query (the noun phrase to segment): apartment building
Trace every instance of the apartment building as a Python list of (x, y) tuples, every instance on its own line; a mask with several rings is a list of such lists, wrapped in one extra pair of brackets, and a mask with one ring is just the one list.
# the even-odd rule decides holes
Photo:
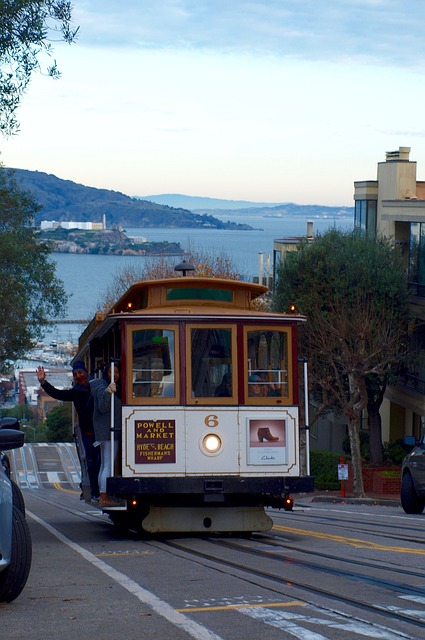
[(306, 236), (283, 237), (274, 240), (273, 249), (273, 283), (276, 282), (277, 276), (277, 272), (280, 266), (280, 264), (284, 262), (288, 253), (296, 251), (298, 246), (303, 239), (311, 243), (314, 239), (313, 230), (313, 224), (312, 220), (307, 222)]
[(383, 437), (383, 441), (390, 441), (412, 434), (418, 437), (425, 423), (425, 226), (425, 181), (417, 181), (417, 162), (410, 160), (410, 147), (401, 147), (396, 151), (387, 152), (385, 161), (377, 163), (377, 179), (354, 182), (355, 217), (355, 226), (374, 236), (378, 234), (393, 238), (403, 251), (408, 279), (408, 284), (413, 294), (412, 307), (415, 320), (413, 329), (412, 344), (416, 351), (410, 360), (397, 385), (387, 389), (386, 397), (381, 409)]

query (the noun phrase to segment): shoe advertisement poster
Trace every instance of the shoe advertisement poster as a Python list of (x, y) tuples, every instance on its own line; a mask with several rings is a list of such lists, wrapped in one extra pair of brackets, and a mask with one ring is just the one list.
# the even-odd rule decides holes
[(263, 418), (261, 419), (248, 419), (248, 464), (255, 465), (281, 465), (287, 463), (286, 448), (286, 419)]

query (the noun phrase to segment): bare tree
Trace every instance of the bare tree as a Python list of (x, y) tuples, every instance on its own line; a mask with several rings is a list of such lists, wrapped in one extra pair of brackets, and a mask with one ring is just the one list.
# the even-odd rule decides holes
[[(172, 256), (153, 256), (136, 264), (130, 263), (117, 271), (98, 303), (101, 311), (108, 312), (131, 285), (138, 281), (175, 277), (182, 275), (175, 271), (176, 258)], [(240, 280), (240, 274), (233, 260), (224, 252), (217, 253), (196, 247), (193, 243), (188, 243), (184, 250), (185, 260), (195, 266), (194, 276), (203, 277), (220, 278), (234, 280)]]
[(299, 251), (288, 256), (280, 271), (273, 307), (278, 310), (286, 308), (289, 301), (295, 302), (300, 312), (307, 316), (307, 322), (302, 331), (302, 348), (309, 361), (310, 377), (320, 404), (320, 410), (331, 408), (345, 416), (347, 421), (353, 468), (353, 492), (356, 497), (364, 496), (359, 437), (362, 412), (368, 404), (367, 381), (372, 376), (387, 377), (406, 355), (409, 308), (408, 301), (409, 297), (403, 264), (398, 250), (390, 240), (382, 238), (376, 240), (354, 233), (345, 233), (334, 229), (321, 236), (317, 236), (313, 243), (301, 245)]

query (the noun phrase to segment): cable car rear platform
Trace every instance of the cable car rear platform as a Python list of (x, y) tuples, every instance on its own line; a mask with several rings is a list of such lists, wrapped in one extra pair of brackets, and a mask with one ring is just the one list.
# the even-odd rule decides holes
[(297, 493), (310, 493), (314, 491), (314, 480), (313, 476), (295, 477), (275, 477), (203, 476), (201, 477), (176, 477), (170, 478), (162, 477), (136, 478), (112, 477), (107, 479), (107, 490), (108, 494), (122, 497), (127, 496), (149, 497), (150, 501), (163, 503), (200, 504), (211, 502), (224, 503), (232, 503), (236, 500), (245, 504), (260, 503), (270, 506), (277, 506), (281, 497)]

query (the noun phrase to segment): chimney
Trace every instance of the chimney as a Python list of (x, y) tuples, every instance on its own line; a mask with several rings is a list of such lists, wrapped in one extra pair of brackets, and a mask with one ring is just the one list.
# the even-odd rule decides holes
[(312, 238), (313, 236), (313, 223), (312, 221), (308, 221), (307, 224), (307, 238)]
[(386, 152), (386, 161), (409, 161), (409, 157), (411, 149), (410, 147), (399, 147), (399, 150)]

